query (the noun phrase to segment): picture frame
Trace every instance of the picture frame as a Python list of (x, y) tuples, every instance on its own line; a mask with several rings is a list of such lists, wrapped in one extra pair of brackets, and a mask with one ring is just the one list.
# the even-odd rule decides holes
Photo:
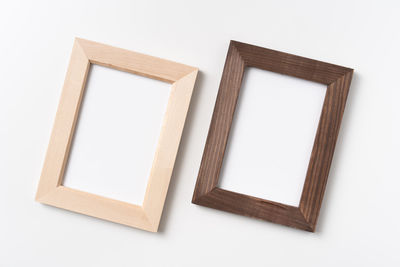
[[(213, 114), (193, 196), (192, 203), (220, 210), (264, 220), (312, 232), (315, 230), (328, 177), (330, 167), (348, 94), (353, 73), (352, 69), (298, 56), (248, 44), (235, 41), (231, 41), (229, 47)], [(251, 67), (325, 84), (327, 87), (322, 110), (304, 184), (300, 201), (298, 207), (292, 206), (223, 189), (218, 186), (220, 173), (223, 162), (226, 147), (241, 87), (242, 80), (246, 67)]]
[[(82, 39), (76, 38), (74, 43), (71, 57), (48, 148), (41, 175), (36, 195), (36, 201), (53, 206), (118, 223), (152, 232), (157, 232), (180, 141), (193, 89), (198, 71), (197, 68), (174, 62)], [(170, 83), (171, 89), (166, 111), (163, 121), (142, 206), (132, 204), (66, 187), (62, 185), (63, 178), (80, 109), (89, 69), (91, 64), (95, 64)]]

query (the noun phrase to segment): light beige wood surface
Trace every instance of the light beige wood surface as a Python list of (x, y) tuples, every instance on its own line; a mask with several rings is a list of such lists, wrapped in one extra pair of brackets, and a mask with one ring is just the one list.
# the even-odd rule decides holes
[[(46, 204), (141, 229), (153, 232), (157, 232), (182, 133), (198, 69), (190, 66), (90, 41), (76, 38), (74, 44), (73, 49), (47, 152), (36, 196), (37, 201)], [(172, 87), (157, 146), (145, 195), (143, 206), (136, 205), (61, 186), (63, 177), (79, 112), (90, 64), (96, 64), (171, 83)]]

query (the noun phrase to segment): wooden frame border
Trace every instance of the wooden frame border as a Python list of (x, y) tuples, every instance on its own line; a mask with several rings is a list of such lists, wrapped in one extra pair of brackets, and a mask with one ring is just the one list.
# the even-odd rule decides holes
[[(255, 46), (231, 40), (228, 52), (216, 102), (193, 197), (192, 202), (196, 204), (251, 217), (257, 218), (292, 227), (314, 232), (325, 189), (329, 171), (340, 126), (353, 73), (352, 69)], [(295, 207), (218, 188), (219, 175), (231, 126), (244, 72), (246, 67), (254, 67), (311, 81), (326, 84), (327, 88), (322, 111), (317, 131), (299, 206)]]
[[(53, 128), (36, 196), (37, 201), (46, 204), (130, 226), (153, 232), (157, 231), (175, 160), (198, 69), (193, 67), (150, 56), (81, 39), (75, 39), (69, 66)], [(96, 64), (167, 82), (172, 84), (170, 95), (168, 102), (148, 183), (143, 204), (142, 206), (135, 205), (76, 190), (62, 186), (62, 181), (78, 116), (90, 64)]]

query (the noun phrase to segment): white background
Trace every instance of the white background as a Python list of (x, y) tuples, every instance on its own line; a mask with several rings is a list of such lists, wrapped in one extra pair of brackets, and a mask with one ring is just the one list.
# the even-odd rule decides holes
[[(398, 32), (400, 4), (396, 1), (161, 1), (39, 1), (1, 1), (0, 9), (0, 266), (294, 266), (400, 266), (399, 243), (400, 163), (399, 84), (400, 36)], [(34, 198), (75, 35), (81, 37), (196, 66), (201, 70), (196, 85), (158, 234), (154, 234), (35, 203)], [(310, 233), (193, 205), (191, 199), (219, 84), (228, 45), (230, 38), (354, 68), (355, 72), (316, 233)]]
[(242, 85), (235, 113), (235, 117), (231, 129), (220, 175), (219, 186), (225, 189), (298, 207), (309, 161), (326, 91), (326, 85), (250, 67), (245, 69)]
[(135, 204), (142, 205), (162, 123), (165, 112), (170, 91), (171, 84), (148, 78), (92, 64), (90, 70), (72, 146), (63, 181), (64, 186)]

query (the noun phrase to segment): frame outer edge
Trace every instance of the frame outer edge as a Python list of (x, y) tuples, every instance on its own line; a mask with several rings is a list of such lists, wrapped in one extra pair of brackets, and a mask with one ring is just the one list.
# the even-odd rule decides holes
[[(334, 125), (334, 128), (330, 127), (326, 136), (326, 138), (330, 138), (331, 148), (327, 150), (325, 149), (319, 153), (317, 150), (319, 148), (314, 148), (310, 160), (309, 169), (307, 172), (307, 176), (304, 184), (301, 198), (299, 208), (305, 219), (309, 224), (311, 228), (315, 231), (327, 183), (329, 177), (330, 167), (333, 160), (336, 145), (345, 108), (353, 74), (353, 69), (348, 69), (348, 72), (341, 77), (335, 82), (329, 85), (327, 90), (332, 90), (332, 93), (337, 93), (333, 96), (337, 98), (330, 100), (326, 99), (326, 101), (335, 101), (336, 105), (338, 109), (336, 113), (330, 113), (331, 117), (337, 116), (337, 120), (335, 124), (329, 123), (330, 126)], [(318, 170), (324, 172), (324, 173), (317, 176), (311, 176), (313, 173), (314, 164), (323, 164), (317, 162), (323, 160), (325, 161), (326, 169), (318, 168)], [(323, 126), (319, 125), (318, 127), (318, 131), (315, 137), (315, 146), (320, 135), (324, 136), (324, 134), (320, 132)], [(315, 162), (311, 161), (315, 156), (317, 157)], [(322, 118), (324, 109), (320, 116)], [(320, 119), (320, 124), (323, 122)], [(325, 110), (325, 102), (324, 104), (324, 108)]]
[[(156, 205), (156, 215), (150, 213), (143, 207), (68, 188), (61, 185), (65, 166), (68, 158), (71, 141), (73, 136), (81, 102), (86, 84), (86, 79), (91, 62), (90, 57), (91, 47), (82, 47), (88, 42), (96, 45), (96, 54), (102, 46), (110, 50), (109, 46), (76, 38), (73, 47), (65, 80), (58, 106), (53, 128), (45, 158), (41, 176), (35, 198), (38, 202), (109, 221), (152, 232), (157, 232), (168, 188), (189, 106), (198, 71), (197, 68), (166, 60), (157, 58), (118, 48), (112, 47), (114, 53), (127, 53), (133, 55), (129, 60), (135, 60), (137, 54), (144, 64), (151, 64), (145, 68), (153, 79), (159, 76), (158, 71), (165, 70), (179, 78), (174, 84), (184, 83), (180, 91), (185, 90), (186, 95), (175, 100), (184, 104), (174, 108), (178, 110), (179, 117), (171, 120), (172, 124), (178, 128), (179, 134), (172, 137), (178, 139), (172, 152), (167, 150), (167, 156), (172, 153), (173, 157), (169, 157), (163, 161), (161, 165), (170, 163), (169, 176), (157, 186), (161, 188), (161, 196), (154, 192), (160, 201)], [(127, 71), (137, 75), (148, 76), (142, 73), (136, 71)], [(120, 61), (115, 61), (117, 70)], [(103, 64), (107, 67), (115, 68), (113, 66)], [(160, 170), (166, 166), (158, 166)], [(99, 201), (104, 204), (98, 206)], [(188, 82), (191, 86), (185, 87)]]
[[(244, 71), (245, 63), (236, 47), (234, 41), (230, 41), (222, 76), (215, 104), (203, 154), (194, 192), (192, 198), (192, 203), (199, 204), (198, 199), (203, 197), (212, 191), (218, 184), (220, 168), (221, 168), (232, 122), (240, 89)], [(226, 120), (218, 116), (221, 112), (231, 116)], [(215, 135), (222, 127), (223, 133)]]
[[(171, 89), (171, 93), (158, 143), (156, 154), (154, 158), (150, 176), (146, 191), (145, 198), (143, 204), (143, 208), (148, 219), (152, 225), (153, 230), (156, 232), (160, 222), (164, 205), (173, 171), (181, 140), (189, 107), (197, 76), (198, 70), (195, 69), (173, 84)], [(172, 145), (172, 148), (166, 148)], [(168, 114), (170, 112), (174, 113)]]
[[(226, 194), (220, 196), (219, 192), (230, 192), (217, 187), (219, 176), (219, 169), (210, 172), (209, 168), (215, 168), (215, 162), (222, 162), (216, 167), (220, 168), (223, 160), (226, 142), (222, 154), (218, 154), (216, 145), (222, 145), (214, 142), (216, 137), (213, 135), (225, 135), (220, 133), (223, 130), (217, 121), (218, 113), (226, 114), (230, 112), (219, 107), (221, 99), (224, 98), (224, 102), (228, 102), (227, 98), (222, 91), (226, 89), (225, 81), (228, 70), (229, 60), (234, 50), (239, 54), (243, 50), (246, 55), (246, 59), (239, 55), (243, 62), (244, 66), (254, 66), (266, 70), (317, 82), (321, 82), (325, 84), (330, 88), (336, 87), (339, 82), (343, 82), (341, 85), (334, 94), (338, 99), (337, 103), (331, 103), (326, 101), (327, 97), (325, 97), (324, 106), (327, 104), (330, 109), (339, 109), (339, 111), (328, 112), (330, 117), (339, 116), (335, 125), (334, 133), (328, 135), (328, 139), (322, 142), (323, 145), (332, 147), (328, 152), (328, 158), (325, 167), (318, 167), (318, 171), (326, 171), (326, 177), (321, 180), (318, 175), (314, 177), (319, 183), (323, 182), (319, 189), (315, 189), (313, 185), (309, 186), (312, 192), (306, 194), (317, 195), (318, 201), (313, 201), (312, 213), (304, 209), (304, 199), (306, 186), (303, 187), (302, 199), (298, 208), (292, 210), (292, 217), (288, 214), (287, 220), (278, 220), (273, 216), (250, 215), (250, 217), (254, 217), (284, 225), (305, 230), (311, 232), (315, 231), (318, 214), (320, 209), (332, 159), (348, 94), (353, 72), (352, 69), (328, 63), (251, 45), (246, 44), (235, 41), (231, 41), (216, 101), (199, 171), (194, 193), (192, 199), (192, 203), (212, 208), (231, 212), (242, 215), (249, 216), (248, 211), (244, 211), (242, 207), (237, 209), (233, 207), (229, 200), (224, 197)], [(280, 56), (284, 60), (284, 64), (276, 67), (270, 62), (265, 66), (260, 66), (267, 60), (268, 62), (268, 56), (273, 56), (274, 62), (278, 61)], [(271, 201), (259, 199), (250, 196), (239, 194), (242, 199), (253, 199), (254, 201), (269, 202)], [(302, 66), (302, 59), (307, 64), (306, 68), (301, 71), (295, 69)], [(267, 212), (274, 211), (273, 202), (270, 207), (265, 207)], [(253, 53), (261, 57), (254, 61), (251, 57)], [(316, 134), (314, 143), (313, 154), (317, 140), (318, 133)], [(236, 193), (232, 192), (228, 195), (231, 199)], [(229, 124), (227, 136), (229, 135), (230, 126)], [(260, 56), (264, 51), (267, 55)], [(219, 130), (214, 129), (218, 124)], [(290, 70), (285, 68), (290, 65)], [(211, 161), (211, 167), (207, 161)], [(323, 114), (321, 111), (321, 118)]]
[(71, 55), (67, 72), (60, 98), (55, 118), (53, 123), (53, 127), (44, 162), (35, 200), (40, 202), (43, 197), (57, 188), (61, 183), (71, 144), (79, 111), (80, 104), (83, 96), (86, 80), (90, 65), (89, 59), (77, 40), (75, 40)]

